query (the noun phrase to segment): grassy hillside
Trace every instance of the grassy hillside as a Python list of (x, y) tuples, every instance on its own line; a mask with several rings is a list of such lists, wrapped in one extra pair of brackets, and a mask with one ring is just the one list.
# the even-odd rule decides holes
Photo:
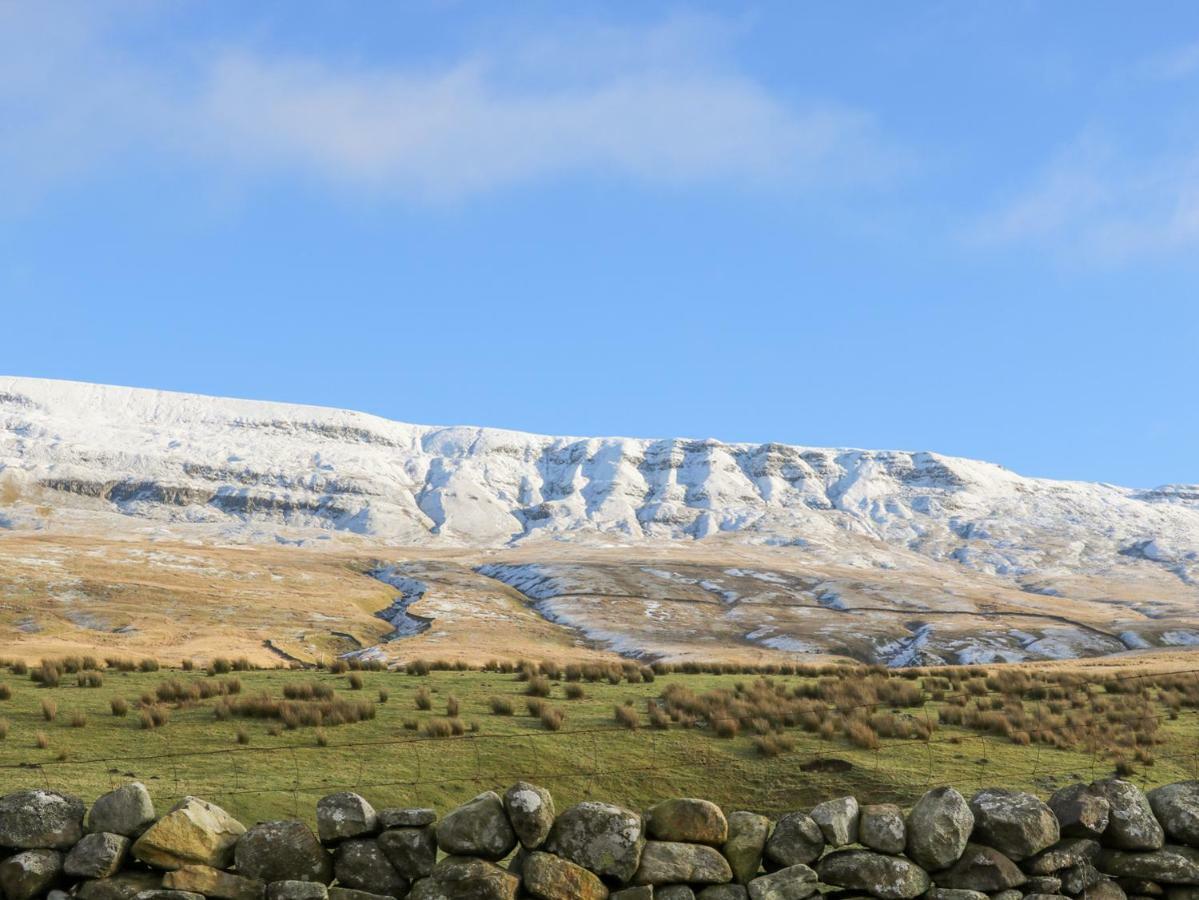
[[(356, 788), (378, 805), (431, 805), (443, 811), (478, 792), (524, 778), (543, 783), (565, 804), (594, 795), (640, 807), (667, 795), (700, 795), (729, 806), (778, 812), (846, 793), (882, 801), (907, 802), (934, 784), (1020, 786), (1044, 793), (1063, 783), (1121, 772), (1146, 785), (1199, 776), (1199, 684), (1194, 673), (1170, 677), (1112, 670), (928, 670), (903, 676), (860, 669), (813, 671), (761, 680), (758, 675), (664, 674), (650, 682), (567, 680), (580, 672), (525, 673), (434, 671), (427, 674), (269, 670), (210, 675), (203, 672), (59, 672), (58, 686), (41, 686), (18, 668), (0, 675), (0, 792), (33, 785), (65, 789), (90, 799), (125, 779), (142, 779), (161, 803), (188, 793), (214, 799), (243, 820), (311, 815), (316, 799), (336, 789)], [(529, 699), (548, 708), (544, 716), (529, 715)], [(330, 724), (362, 715), (362, 721)]]

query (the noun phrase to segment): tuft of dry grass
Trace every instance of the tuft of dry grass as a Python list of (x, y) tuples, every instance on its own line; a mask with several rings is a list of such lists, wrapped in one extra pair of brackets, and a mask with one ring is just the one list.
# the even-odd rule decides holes
[(431, 738), (447, 738), (453, 736), (465, 734), (466, 727), (460, 718), (433, 718), (424, 723), (424, 733)]
[(753, 737), (752, 743), (760, 755), (769, 758), (773, 758), (793, 750), (795, 746), (795, 741), (791, 736), (779, 733), (766, 734)]
[(29, 672), (32, 681), (46, 687), (50, 688), (57, 687), (60, 683), (62, 675), (62, 671), (57, 663), (49, 660), (42, 660), (38, 668), (34, 669)]
[(153, 730), (164, 726), (169, 723), (171, 714), (170, 708), (152, 703), (143, 705), (139, 711), (139, 725), (144, 730)]
[(297, 684), (285, 684), (283, 690), (283, 694), (286, 699), (311, 701), (316, 699), (323, 700), (332, 700), (336, 692), (331, 685), (310, 681)]
[(544, 709), (548, 706), (548, 702), (541, 698), (530, 697), (526, 701), (527, 714), (535, 718), (539, 717)]
[(640, 727), (641, 723), (640, 717), (636, 709), (630, 705), (617, 705), (614, 710), (614, 717), (617, 724), (622, 727), (627, 729), (634, 730)]
[(510, 698), (498, 696), (492, 696), (489, 700), (489, 705), (491, 710), (494, 715), (510, 716), (514, 714), (514, 704)]
[(846, 729), (846, 739), (854, 746), (869, 750), (877, 750), (880, 745), (878, 733), (866, 722), (860, 721), (851, 721)]
[(377, 706), (369, 700), (352, 700), (334, 699), (309, 701), (280, 699), (264, 691), (251, 696), (223, 700), (214, 707), (214, 714), (219, 720), (230, 715), (245, 718), (279, 720), (287, 730), (294, 730), (300, 727), (337, 726), (375, 719)]

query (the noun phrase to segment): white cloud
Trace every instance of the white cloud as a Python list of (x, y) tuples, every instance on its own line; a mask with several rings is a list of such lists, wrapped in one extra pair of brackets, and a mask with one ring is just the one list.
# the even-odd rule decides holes
[(257, 48), (189, 48), (171, 61), (130, 51), (111, 35), (111, 16), (79, 13), (79, 6), (0, 4), (0, 107), (9, 123), (0, 159), (14, 184), (39, 185), (129, 157), (197, 164), (240, 176), (296, 174), (403, 196), (454, 198), (530, 181), (577, 173), (614, 175), (667, 185), (711, 181), (773, 185), (840, 186), (883, 179), (895, 170), (895, 154), (886, 148), (868, 114), (831, 103), (796, 108), (741, 71), (719, 47), (721, 27), (711, 20), (675, 19), (644, 30), (582, 27), (565, 35), (535, 37), (449, 62), (440, 69), (338, 63), (327, 59), (286, 57)]
[(1152, 77), (1163, 80), (1177, 80), (1186, 78), (1199, 71), (1199, 40), (1151, 58), (1144, 65), (1145, 72)]
[(456, 195), (569, 171), (615, 172), (651, 181), (682, 182), (717, 178), (755, 181), (844, 177), (842, 153), (860, 158), (869, 152), (869, 124), (862, 116), (836, 108), (799, 113), (785, 107), (753, 83), (732, 75), (690, 76), (684, 73), (630, 74), (568, 89), (506, 90), (490, 81), (486, 65), (470, 62), (431, 76), (334, 71), (322, 65), (262, 59), (240, 54), (219, 61), (203, 98), (202, 116), (234, 160), (257, 165), (295, 165), (334, 179), (442, 195)]
[(968, 236), (980, 244), (1027, 244), (1072, 258), (1119, 263), (1133, 258), (1191, 252), (1199, 247), (1199, 144), (1193, 152), (1177, 152), (1148, 159), (1132, 157), (1093, 139), (1082, 139), (1058, 156), (1031, 185), (976, 222)]

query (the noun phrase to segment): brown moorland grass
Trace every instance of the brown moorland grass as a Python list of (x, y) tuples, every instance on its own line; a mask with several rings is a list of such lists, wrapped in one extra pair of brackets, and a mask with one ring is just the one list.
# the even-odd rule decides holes
[[(522, 657), (567, 666), (602, 666), (640, 667), (577, 639), (573, 632), (544, 620), (519, 592), (473, 571), (482, 562), (571, 562), (586, 590), (612, 575), (627, 583), (629, 599), (608, 598), (605, 615), (646, 652), (685, 662), (658, 664), (659, 673), (751, 674), (786, 676), (796, 657), (747, 641), (727, 640), (735, 626), (711, 615), (711, 592), (697, 585), (674, 584), (669, 589), (690, 600), (662, 619), (646, 616), (645, 598), (663, 590), (662, 579), (646, 574), (648, 565), (728, 578), (728, 567), (762, 568), (799, 581), (846, 580), (819, 560), (775, 548), (729, 547), (716, 540), (661, 548), (528, 545), (499, 553), (424, 546), (408, 560), (432, 588), (412, 612), (438, 619), (436, 628), (400, 641), (383, 641), (391, 626), (374, 615), (393, 601), (395, 590), (368, 575), (382, 550), (350, 536), (321, 547), (215, 546), (178, 541), (17, 530), (0, 540), (0, 590), (40, 626), (37, 632), (20, 631), (16, 616), (0, 615), (0, 642), (8, 653), (35, 664), (40, 657), (97, 655), (139, 660), (170, 650), (163, 662), (193, 661), (200, 668), (221, 657), (232, 667), (243, 657), (256, 666), (327, 663), (342, 653), (376, 645), (393, 662), (421, 658), (453, 667), (494, 659), (504, 666)], [(847, 589), (848, 610), (816, 609), (804, 604), (775, 612), (781, 634), (802, 623), (810, 633), (834, 636), (828, 652), (865, 657), (884, 632), (894, 634), (912, 614), (936, 617), (938, 632), (1045, 627), (1043, 612), (1092, 628), (1113, 630), (1111, 603), (1079, 599), (1102, 594), (1087, 583), (1061, 597), (1030, 598), (1015, 587), (982, 582), (957, 567), (913, 562), (914, 568), (855, 573), (864, 584)], [(103, 613), (113, 629), (90, 631), (72, 626), (53, 597), (52, 583), (65, 576), (85, 583), (83, 603)], [(1169, 627), (1194, 625), (1186, 604), (1179, 602), (1163, 622), (1126, 607), (1118, 615), (1153, 636)], [(902, 603), (863, 617), (853, 608), (873, 596), (889, 602), (896, 591), (922, 598), (919, 612)], [(1186, 586), (1163, 582), (1139, 586), (1164, 604), (1191, 599)], [(948, 605), (978, 609), (978, 616), (944, 617)], [(701, 659), (715, 644), (720, 658), (710, 663)]]

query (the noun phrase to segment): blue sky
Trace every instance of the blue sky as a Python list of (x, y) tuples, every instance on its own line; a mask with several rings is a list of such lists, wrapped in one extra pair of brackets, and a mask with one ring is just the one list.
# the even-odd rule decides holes
[(0, 3), (0, 372), (352, 407), (411, 422), (484, 424), (555, 433), (706, 437), (819, 445), (925, 449), (992, 460), (1028, 474), (1144, 485), (1198, 481), (1199, 279), (1199, 7), (1192, 3), (980, 2), (795, 4), (357, 2), (205, 2)]

